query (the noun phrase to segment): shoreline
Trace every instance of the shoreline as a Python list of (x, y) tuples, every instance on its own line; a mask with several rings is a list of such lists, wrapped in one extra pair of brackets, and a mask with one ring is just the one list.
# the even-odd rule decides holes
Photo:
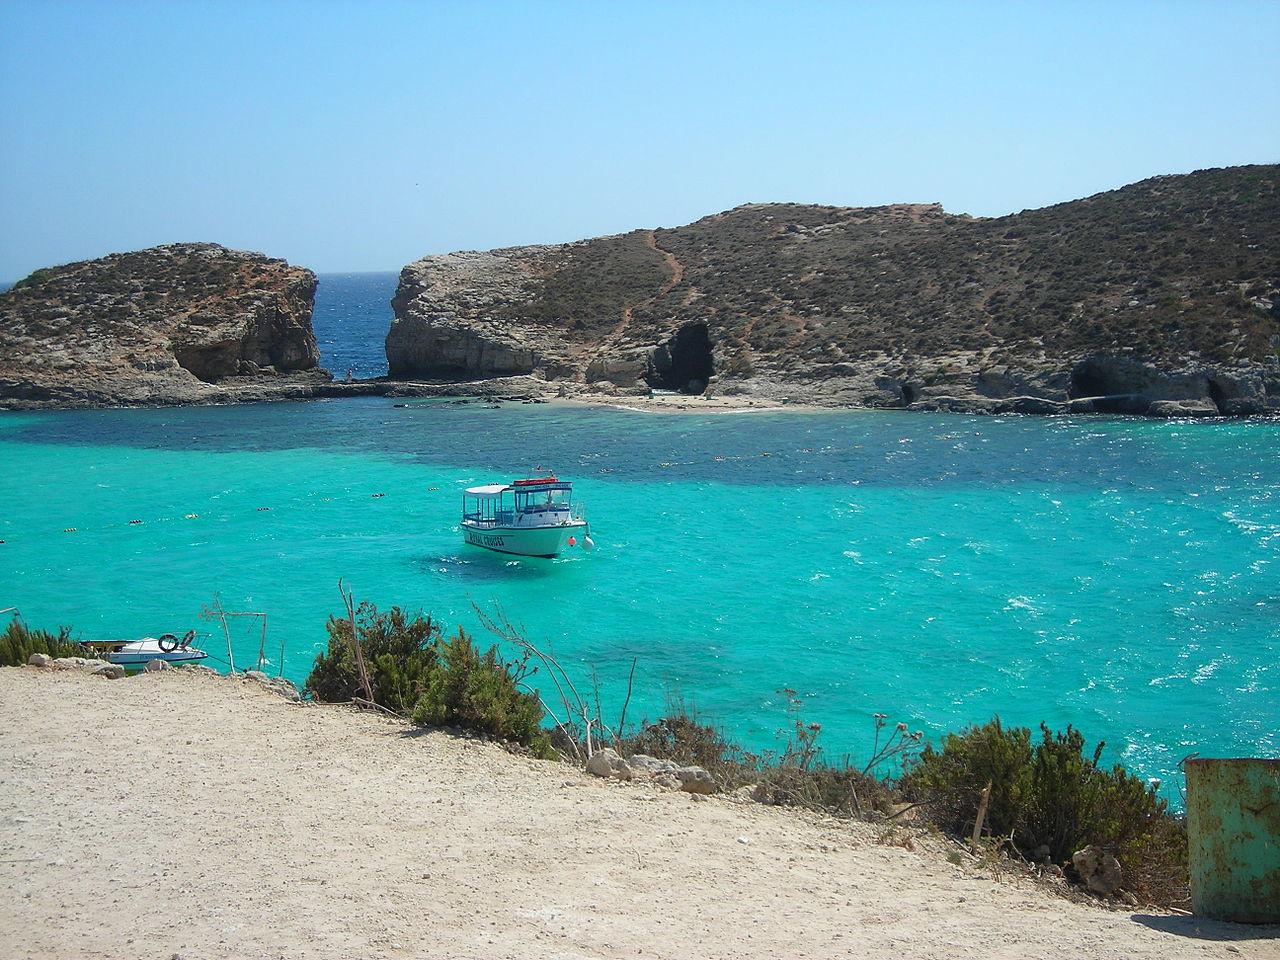
[(1275, 955), (1268, 930), (1063, 897), (1036, 881), (971, 856), (950, 857), (923, 829), (889, 828), (764, 805), (726, 794), (703, 799), (652, 785), (591, 777), (572, 766), (513, 755), (497, 745), (338, 706), (293, 703), (251, 682), (178, 669), (111, 681), (73, 671), (0, 669), (1, 761), (9, 809), (0, 877), (12, 894), (0, 907), (0, 932), (26, 956), (136, 957), (282, 955), (389, 958), (422, 956), (422, 950), (458, 957), (788, 956), (799, 951), (810, 957), (937, 958), (989, 953), (993, 941), (1016, 956), (1222, 957)]
[(255, 403), (316, 401), (366, 397), (398, 399), (458, 399), (496, 403), (545, 403), (570, 408), (610, 408), (634, 412), (671, 414), (880, 412), (951, 413), (980, 416), (1120, 416), (1145, 420), (1188, 422), (1265, 421), (1280, 419), (1280, 410), (1253, 414), (1197, 413), (1160, 414), (1114, 412), (1094, 409), (1093, 398), (1063, 401), (1031, 396), (1000, 398), (932, 396), (907, 405), (872, 405), (822, 400), (811, 384), (768, 383), (762, 392), (694, 395), (593, 390), (588, 386), (522, 376), (456, 381), (393, 380), (385, 377), (345, 382), (306, 376), (247, 381), (229, 381), (192, 394), (110, 397), (98, 394), (69, 391), (68, 395), (38, 398), (0, 397), (0, 413), (80, 410), (165, 408), (199, 406), (232, 406)]

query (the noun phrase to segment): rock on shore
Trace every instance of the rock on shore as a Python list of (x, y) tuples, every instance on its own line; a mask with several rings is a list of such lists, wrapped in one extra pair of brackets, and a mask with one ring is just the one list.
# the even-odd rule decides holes
[(753, 203), (673, 229), (644, 230), (572, 243), (430, 256), (404, 267), (393, 303), (396, 318), (385, 342), (392, 377), (475, 379), (516, 374), (534, 375), (567, 393), (673, 391), (732, 393), (815, 404), (1034, 413), (1093, 411), (1183, 416), (1280, 412), (1280, 165), (1218, 169), (1155, 178), (1085, 199), (993, 219), (948, 214), (936, 203), (853, 208)]
[(0, 402), (9, 405), (102, 405), (184, 403), (249, 398), (255, 388), (291, 381), (326, 382), (329, 376), (317, 368), (319, 353), (310, 322), (317, 277), (310, 271), (261, 254), (231, 250), (213, 243), (173, 244), (38, 270), (0, 296)]

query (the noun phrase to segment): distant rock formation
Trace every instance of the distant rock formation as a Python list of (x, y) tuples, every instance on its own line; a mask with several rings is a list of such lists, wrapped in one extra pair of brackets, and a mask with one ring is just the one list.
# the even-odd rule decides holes
[(714, 391), (834, 405), (1029, 412), (1084, 410), (1186, 416), (1280, 412), (1280, 165), (1218, 169), (1156, 178), (1078, 201), (992, 219), (946, 214), (938, 204), (850, 208), (780, 204), (750, 204), (673, 229), (645, 230), (571, 243), (430, 256), (404, 267), (393, 303), (396, 316), (385, 344), (393, 378), (476, 379), (529, 372), (570, 392)]
[(0, 296), (0, 402), (9, 405), (103, 405), (183, 403), (252, 398), (255, 387), (292, 379), (323, 382), (329, 377), (317, 368), (319, 353), (310, 322), (317, 280), (313, 272), (265, 256), (202, 243), (166, 245), (37, 271)]

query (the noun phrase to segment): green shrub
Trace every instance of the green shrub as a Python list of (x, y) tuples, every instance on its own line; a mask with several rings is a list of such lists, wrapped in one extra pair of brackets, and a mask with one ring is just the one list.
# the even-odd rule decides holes
[(1047, 847), (1050, 861), (1067, 864), (1074, 852), (1092, 843), (1107, 849), (1120, 861), (1126, 889), (1168, 906), (1184, 900), (1187, 878), (1185, 823), (1171, 814), (1152, 788), (1117, 764), (1108, 770), (1100, 765), (1103, 742), (1087, 753), (1085, 737), (1069, 725), (1064, 733), (1055, 733), (1042, 723), (1040, 742), (1032, 746), (1029, 728), (1003, 728), (998, 719), (944, 738), (941, 751), (928, 746), (902, 779), (902, 788), (915, 799), (927, 801), (928, 814), (945, 831), (961, 837), (969, 836), (977, 815), (980, 793), (988, 782), (992, 787), (985, 825), (992, 836), (1009, 838), (1019, 851), (1030, 858)]
[[(362, 647), (375, 703), (424, 725), (452, 725), (486, 736), (519, 743), (545, 759), (555, 755), (542, 727), (543, 711), (537, 697), (518, 688), (523, 675), (521, 667), (504, 662), (494, 645), (482, 653), (462, 630), (449, 640), (443, 639), (437, 623), (420, 613), (409, 616), (397, 606), (384, 613), (366, 601), (356, 611), (356, 628)], [(363, 695), (349, 619), (332, 616), (326, 624), (328, 649), (317, 656), (304, 691), (321, 702), (344, 702)]]
[(83, 656), (85, 651), (79, 644), (70, 640), (70, 627), (61, 627), (56, 635), (46, 631), (29, 629), (20, 620), (14, 619), (0, 636), (0, 666), (25, 666), (33, 653), (43, 653), (55, 658)]
[(927, 744), (916, 763), (906, 773), (902, 781), (902, 788), (915, 798), (929, 798), (929, 814), (944, 831), (963, 837), (976, 820), (980, 793), (988, 782), (993, 785), (986, 818), (992, 832), (1008, 835), (1024, 807), (1028, 786), (1031, 759), (1030, 732), (1027, 728), (1005, 729), (997, 717), (985, 725), (972, 727), (959, 734), (948, 734), (943, 739), (941, 752)]
[[(398, 713), (407, 713), (412, 710), (425, 687), (438, 656), (439, 626), (429, 617), (419, 613), (410, 617), (398, 606), (383, 614), (371, 602), (361, 603), (356, 614), (356, 628), (362, 645), (374, 702)], [(351, 624), (347, 618), (330, 617), (326, 625), (329, 640), (327, 651), (318, 655), (305, 685), (305, 692), (322, 702), (345, 702), (363, 694), (354, 647), (351, 641)]]
[(544, 712), (536, 695), (520, 690), (518, 684), (520, 673), (500, 657), (495, 645), (482, 653), (460, 627), (453, 639), (436, 643), (438, 658), (430, 671), (424, 688), (412, 712), (413, 722), (426, 725), (453, 725), (497, 739), (514, 741), (532, 749), (536, 755), (549, 759), (555, 757), (550, 742), (541, 726)]

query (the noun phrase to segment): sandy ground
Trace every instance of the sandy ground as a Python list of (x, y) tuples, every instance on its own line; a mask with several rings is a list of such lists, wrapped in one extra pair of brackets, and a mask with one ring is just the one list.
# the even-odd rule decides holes
[(684, 794), (588, 779), (566, 766), (514, 758), (492, 745), (406, 729), (394, 721), (341, 708), (293, 705), (249, 683), (173, 671), (118, 681), (26, 668), (0, 670), (0, 952), (4, 957), (629, 958), (1280, 957), (1280, 931), (1116, 912), (1065, 901), (1021, 881), (997, 881), (977, 868), (879, 842), (871, 829), (724, 798), (697, 802)]

